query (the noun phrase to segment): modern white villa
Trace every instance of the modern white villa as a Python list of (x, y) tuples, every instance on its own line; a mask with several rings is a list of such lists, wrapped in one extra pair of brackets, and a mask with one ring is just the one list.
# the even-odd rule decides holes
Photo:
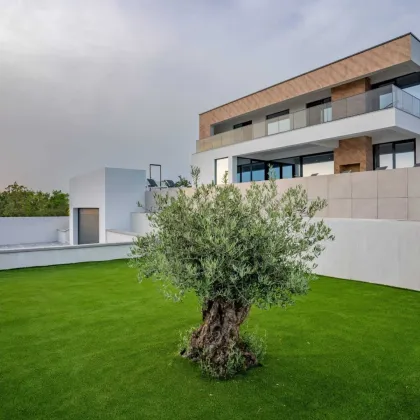
[(365, 171), (413, 167), (420, 159), (420, 40), (409, 33), (306, 73), (238, 99), (203, 113), (199, 115), (199, 138), (192, 160), (193, 165), (200, 167), (203, 182), (220, 181), (224, 173), (228, 170), (229, 181), (240, 183), (267, 179), (269, 164), (273, 167), (278, 179)]

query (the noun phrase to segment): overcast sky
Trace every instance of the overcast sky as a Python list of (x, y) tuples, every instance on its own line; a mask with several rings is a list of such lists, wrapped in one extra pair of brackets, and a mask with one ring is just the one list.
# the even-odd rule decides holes
[(149, 163), (162, 163), (164, 177), (175, 178), (179, 174), (187, 175), (198, 132), (198, 114), (213, 107), (410, 31), (416, 33), (420, 20), (420, 0), (301, 0), (297, 2), (276, 0), (35, 0), (0, 0), (0, 189), (15, 180), (31, 187), (49, 190), (56, 188), (67, 189), (69, 177), (104, 166), (147, 168)]

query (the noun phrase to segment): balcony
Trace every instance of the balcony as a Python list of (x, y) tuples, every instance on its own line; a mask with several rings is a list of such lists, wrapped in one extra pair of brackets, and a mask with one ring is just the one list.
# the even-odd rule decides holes
[(364, 93), (336, 101), (301, 110), (293, 113), (221, 133), (201, 140), (197, 140), (196, 145), (197, 152), (202, 152), (281, 133), (339, 120), (346, 118), (392, 108), (396, 108), (416, 117), (420, 118), (420, 100), (406, 92), (392, 85), (387, 85)]

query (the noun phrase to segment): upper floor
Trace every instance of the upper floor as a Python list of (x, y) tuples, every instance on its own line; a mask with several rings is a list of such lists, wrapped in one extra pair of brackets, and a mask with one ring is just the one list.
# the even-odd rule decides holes
[(197, 153), (298, 129), (317, 125), (372, 112), (395, 108), (420, 118), (420, 41), (410, 33), (402, 36), (291, 79), (200, 114), (200, 137), (197, 143)]

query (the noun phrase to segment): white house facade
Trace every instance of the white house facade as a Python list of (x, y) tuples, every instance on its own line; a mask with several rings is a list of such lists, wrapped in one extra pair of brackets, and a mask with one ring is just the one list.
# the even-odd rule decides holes
[(200, 115), (200, 131), (192, 164), (201, 168), (201, 182), (221, 182), (223, 175), (228, 171), (228, 181), (237, 183), (267, 180), (270, 166), (278, 179), (367, 171), (381, 169), (393, 169), (414, 167), (420, 160), (420, 41), (410, 33), (291, 79), (228, 103)]

